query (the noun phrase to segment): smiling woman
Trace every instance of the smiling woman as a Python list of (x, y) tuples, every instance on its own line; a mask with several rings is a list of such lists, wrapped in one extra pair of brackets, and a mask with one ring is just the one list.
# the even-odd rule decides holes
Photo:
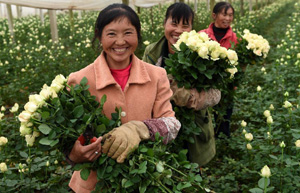
[[(68, 84), (73, 85), (78, 84), (83, 77), (87, 77), (90, 94), (96, 96), (96, 101), (100, 101), (103, 95), (107, 95), (107, 99), (103, 108), (103, 112), (109, 119), (116, 108), (122, 108), (121, 117), (122, 125), (114, 129), (102, 137), (106, 140), (102, 147), (101, 142), (101, 135), (93, 144), (82, 146), (79, 140), (76, 141), (71, 151), (66, 153), (67, 160), (72, 164), (88, 162), (92, 162), (96, 160), (101, 156), (101, 152), (105, 154), (120, 163), (123, 163), (129, 153), (136, 149), (141, 141), (150, 139), (154, 139), (157, 132), (164, 138), (164, 142), (167, 143), (176, 137), (181, 125), (176, 118), (169, 99), (172, 94), (166, 72), (163, 68), (157, 67), (142, 61), (137, 58), (134, 53), (140, 39), (140, 22), (138, 16), (129, 6), (122, 4), (112, 4), (101, 11), (96, 22), (93, 42), (99, 40), (102, 45), (103, 50), (99, 57), (91, 64), (77, 72), (71, 73), (68, 80)], [(94, 189), (97, 182), (97, 172), (91, 171), (87, 180), (81, 180), (80, 171), (75, 171), (71, 179), (69, 186), (76, 192), (85, 193), (90, 192)]]

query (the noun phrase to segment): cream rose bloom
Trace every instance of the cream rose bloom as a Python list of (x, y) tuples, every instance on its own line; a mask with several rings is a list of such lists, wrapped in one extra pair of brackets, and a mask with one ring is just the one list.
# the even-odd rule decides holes
[(292, 105), (289, 101), (285, 101), (283, 107), (286, 108), (291, 108), (292, 106)]
[(32, 129), (25, 124), (21, 123), (20, 129), (19, 129), (21, 137), (22, 136), (28, 135), (32, 133)]
[(0, 146), (3, 146), (7, 144), (8, 140), (6, 137), (2, 136), (0, 138)]
[(272, 124), (273, 123), (273, 119), (272, 116), (268, 116), (270, 117), (267, 117), (267, 122), (268, 124)]
[(262, 89), (260, 86), (257, 86), (257, 90), (259, 93)]
[(208, 53), (209, 53), (207, 45), (205, 43), (201, 43), (203, 44), (198, 48), (197, 52), (200, 57), (204, 59), (208, 59), (209, 58)]
[(227, 56), (231, 64), (234, 65), (237, 63), (238, 59), (237, 53), (233, 50), (229, 49), (228, 51), (227, 49)]
[(27, 144), (27, 146), (31, 147), (31, 145), (32, 147), (35, 141), (35, 137), (32, 135), (25, 135), (25, 140)]
[(271, 172), (268, 166), (266, 164), (261, 170), (261, 175), (262, 177), (269, 178), (271, 176)]
[(281, 149), (282, 148), (286, 147), (285, 143), (284, 142), (283, 140), (280, 144)]
[(0, 119), (1, 121), (4, 116), (4, 113), (1, 113), (0, 111)]
[(274, 110), (275, 109), (272, 103), (269, 108), (270, 110)]
[(298, 140), (295, 142), (295, 146), (299, 148), (300, 148), (300, 140)]
[(24, 106), (24, 109), (29, 112), (32, 113), (34, 113), (38, 108), (38, 107), (35, 103), (31, 102), (27, 102)]
[(246, 133), (245, 135), (245, 139), (249, 141), (252, 141), (253, 139), (253, 135), (250, 133)]
[(231, 74), (230, 76), (230, 80), (231, 79), (233, 78), (235, 73), (238, 71), (237, 68), (233, 67), (235, 68), (228, 68), (225, 70)]
[(252, 145), (249, 143), (248, 142), (246, 146), (248, 150), (251, 150), (252, 149)]
[(31, 113), (27, 111), (22, 111), (18, 116), (19, 121), (22, 122), (28, 122), (29, 121), (32, 114), (33, 113)]
[(246, 122), (243, 120), (242, 119), (241, 125), (242, 127), (246, 127), (247, 126), (247, 122)]
[(2, 162), (1, 164), (0, 162), (0, 171), (3, 173), (7, 171), (8, 171), (6, 163)]
[(264, 113), (263, 113), (266, 118), (270, 116), (271, 116), (271, 114), (269, 110), (265, 110)]
[(146, 46), (150, 44), (151, 43), (147, 40), (143, 42), (145, 44), (143, 45), (147, 45)]
[(35, 95), (30, 95), (29, 98), (29, 102), (33, 102), (35, 104), (39, 107), (40, 107), (45, 104), (45, 98), (42, 96), (38, 94), (33, 94)]
[(10, 110), (11, 113), (14, 113), (18, 111), (19, 109), (19, 105), (20, 104), (16, 103), (14, 105)]

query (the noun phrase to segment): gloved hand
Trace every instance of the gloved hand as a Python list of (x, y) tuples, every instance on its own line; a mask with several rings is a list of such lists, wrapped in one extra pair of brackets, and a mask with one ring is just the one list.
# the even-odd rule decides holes
[(168, 76), (170, 83), (171, 90), (173, 91), (173, 96), (172, 94), (171, 100), (175, 102), (175, 104), (179, 106), (183, 106), (197, 110), (201, 110), (207, 108), (207, 107), (211, 107), (219, 103), (219, 102), (221, 98), (221, 93), (219, 90), (215, 89), (210, 89), (206, 92), (203, 90), (199, 93), (195, 88), (191, 89), (185, 89), (184, 87), (180, 88), (178, 88), (177, 83), (172, 76), (173, 75), (168, 75)]
[(102, 152), (107, 154), (110, 157), (117, 160), (118, 163), (123, 163), (129, 153), (137, 148), (141, 140), (145, 140), (150, 138), (150, 134), (148, 128), (143, 122), (139, 121), (130, 121), (114, 129), (102, 137), (105, 139), (104, 145), (102, 147)]

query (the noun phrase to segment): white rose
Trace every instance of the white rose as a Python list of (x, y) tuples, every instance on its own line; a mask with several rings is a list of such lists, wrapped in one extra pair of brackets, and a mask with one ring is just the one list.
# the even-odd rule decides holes
[(263, 113), (266, 118), (270, 116), (271, 116), (271, 114), (269, 110), (265, 110), (264, 113)]
[(31, 102), (27, 102), (24, 107), (25, 110), (32, 113), (36, 111), (38, 108), (38, 107), (35, 103)]
[(245, 135), (245, 139), (249, 141), (252, 141), (253, 139), (253, 135), (250, 133), (246, 133)]
[(29, 98), (29, 102), (33, 102), (34, 103), (39, 107), (40, 107), (45, 104), (45, 98), (43, 96), (36, 94), (32, 95), (30, 95)]
[(26, 126), (26, 124), (22, 124), (22, 122), (19, 130), (20, 132), (21, 137), (22, 136), (28, 135), (32, 133), (32, 129), (31, 128)]
[(272, 103), (269, 108), (270, 110), (274, 110), (275, 109)]
[(298, 53), (297, 56), (298, 59), (300, 59), (300, 53)]
[(285, 143), (284, 142), (283, 140), (280, 144), (281, 149), (282, 148), (286, 147)]
[(283, 107), (286, 108), (291, 108), (292, 106), (292, 105), (289, 101), (285, 101)]
[(251, 150), (252, 149), (252, 145), (249, 143), (248, 142), (246, 146), (248, 150)]
[(204, 59), (208, 59), (209, 58), (208, 55), (208, 51), (209, 53), (208, 48), (205, 44), (201, 44), (204, 46), (200, 46), (198, 50), (197, 51), (199, 56)]
[(3, 105), (1, 108), (1, 111), (5, 111), (6, 109)]
[(247, 122), (246, 122), (243, 120), (242, 119), (241, 125), (242, 127), (246, 127), (247, 126)]
[(273, 122), (272, 116), (268, 116), (270, 117), (267, 117), (267, 122), (268, 124), (272, 124)]
[(3, 146), (7, 144), (8, 140), (6, 137), (2, 136), (0, 138), (0, 146)]
[(266, 70), (263, 66), (261, 69), (262, 72), (265, 72)]
[(260, 86), (257, 86), (257, 90), (259, 93), (262, 89)]
[(261, 170), (261, 175), (262, 177), (269, 178), (271, 176), (271, 172), (268, 166), (266, 164)]
[(45, 98), (45, 100), (49, 99), (49, 98), (52, 94), (51, 89), (50, 91), (50, 87), (47, 86), (49, 85), (44, 84), (42, 89), (39, 94), (44, 98)]
[(58, 83), (54, 81), (53, 81), (50, 86), (57, 94), (64, 86), (63, 85)]
[(1, 164), (0, 162), (0, 171), (3, 173), (7, 171), (8, 170), (7, 167), (6, 163), (2, 162)]
[(298, 140), (295, 142), (295, 146), (299, 148), (300, 148), (300, 140)]
[(19, 104), (17, 103), (14, 104), (14, 105), (10, 110), (11, 113), (13, 113), (17, 112), (19, 108)]
[(220, 59), (220, 57), (219, 59), (220, 54), (219, 50), (215, 50), (211, 52), (213, 53), (209, 54), (211, 55), (211, 60), (216, 61)]
[(22, 122), (28, 122), (29, 121), (32, 114), (30, 112), (26, 111), (22, 111), (18, 116), (19, 121)]
[(146, 40), (147, 41), (142, 42), (145, 44), (143, 45), (147, 45), (146, 46), (150, 44), (150, 42)]
[(45, 165), (47, 166), (45, 167), (49, 167), (50, 164), (48, 160)]
[(289, 92), (286, 91), (284, 94), (284, 96), (288, 97), (289, 96)]
[(233, 67), (235, 68), (228, 68), (225, 70), (231, 74), (230, 76), (230, 79), (234, 77), (234, 74), (238, 71), (237, 68)]
[(27, 143), (27, 146), (31, 147), (31, 145), (32, 147), (35, 141), (35, 137), (32, 135), (25, 135), (25, 139)]
[(229, 49), (228, 51), (227, 49), (227, 56), (231, 64), (235, 64), (238, 60), (238, 58), (237, 53), (233, 50)]

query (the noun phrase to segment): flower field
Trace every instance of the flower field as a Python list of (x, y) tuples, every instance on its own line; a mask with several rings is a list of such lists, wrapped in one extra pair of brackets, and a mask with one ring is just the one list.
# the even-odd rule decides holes
[[(217, 139), (217, 154), (213, 160), (202, 169), (202, 184), (207, 192), (250, 192), (254, 193), (271, 192), (300, 192), (300, 50), (300, 0), (289, 0), (281, 1), (277, 0), (256, 9), (250, 13), (247, 10), (244, 16), (239, 15), (239, 2), (232, 3), (236, 11), (233, 26), (233, 30), (238, 33), (242, 33), (244, 29), (263, 36), (270, 43), (270, 51), (262, 63), (248, 65), (242, 79), (236, 87), (234, 98), (234, 110), (231, 125), (231, 137)], [(92, 62), (99, 54), (99, 50), (92, 48), (93, 27), (98, 12), (87, 12), (80, 18), (75, 13), (74, 28), (70, 24), (68, 14), (60, 14), (57, 19), (60, 41), (54, 44), (51, 40), (49, 18), (46, 14), (43, 25), (38, 16), (30, 16), (14, 20), (15, 36), (14, 40), (9, 34), (8, 23), (6, 19), (0, 17), (0, 157), (0, 192), (68, 192), (68, 183), (72, 173), (71, 166), (67, 164), (62, 153), (57, 150), (48, 151), (38, 147), (27, 147), (17, 115), (21, 113), (30, 94), (38, 94), (44, 84), (50, 85), (55, 76), (59, 74), (67, 75), (84, 67)], [(157, 41), (163, 34), (163, 20), (165, 11), (168, 5), (156, 6), (151, 9), (142, 9), (139, 14), (141, 22), (143, 39), (136, 52), (137, 57), (141, 57), (147, 44)], [(207, 27), (211, 21), (205, 4), (199, 4), (193, 28), (198, 31)]]

